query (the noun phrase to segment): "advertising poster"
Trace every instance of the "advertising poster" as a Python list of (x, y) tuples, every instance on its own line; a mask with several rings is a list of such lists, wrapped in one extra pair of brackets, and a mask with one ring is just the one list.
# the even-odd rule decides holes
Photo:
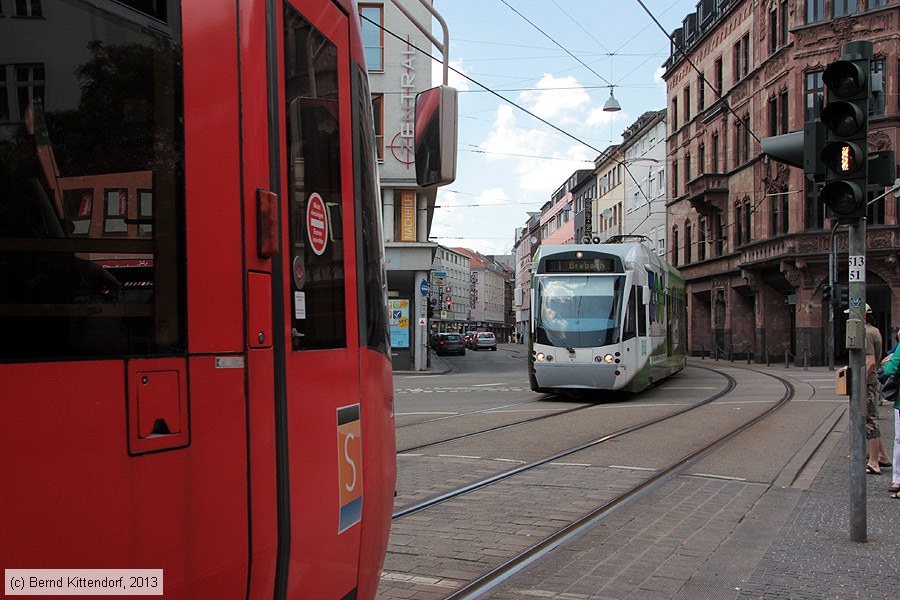
[(409, 310), (410, 304), (409, 299), (389, 299), (389, 322), (390, 342), (391, 348), (409, 348), (410, 344)]

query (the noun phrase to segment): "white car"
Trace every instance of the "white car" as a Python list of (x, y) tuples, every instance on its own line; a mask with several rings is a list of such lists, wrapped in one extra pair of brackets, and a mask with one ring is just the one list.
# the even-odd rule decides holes
[(495, 352), (497, 348), (497, 342), (494, 333), (490, 332), (477, 332), (472, 341), (472, 349), (476, 351), (483, 348), (489, 348)]

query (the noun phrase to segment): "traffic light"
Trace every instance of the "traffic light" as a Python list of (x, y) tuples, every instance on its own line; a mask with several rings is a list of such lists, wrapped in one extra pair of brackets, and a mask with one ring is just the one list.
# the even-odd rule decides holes
[(835, 285), (834, 290), (833, 301), (837, 309), (844, 310), (849, 307), (849, 302), (848, 298), (849, 294), (849, 289), (847, 285)]
[(818, 180), (822, 179), (825, 174), (825, 168), (820, 158), (820, 154), (825, 143), (825, 128), (820, 121), (806, 121), (804, 125), (804, 129), (780, 135), (772, 136), (761, 139), (761, 146), (762, 152), (777, 161), (804, 169), (805, 174), (809, 175)]
[(869, 76), (872, 56), (872, 43), (861, 41), (844, 44), (841, 59), (828, 65), (823, 74), (823, 81), (826, 87), (826, 103), (819, 118), (825, 128), (825, 143), (820, 155), (825, 168), (825, 184), (819, 194), (828, 209), (827, 216), (842, 222), (853, 222), (866, 215), (868, 176), (867, 144), (868, 130), (868, 108), (871, 91)]
[(832, 299), (832, 289), (831, 285), (827, 284), (822, 284), (822, 299), (823, 303), (829, 303)]

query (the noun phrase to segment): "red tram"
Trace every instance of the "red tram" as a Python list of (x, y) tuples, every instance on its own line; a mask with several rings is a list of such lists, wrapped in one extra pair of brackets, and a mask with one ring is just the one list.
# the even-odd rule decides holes
[(388, 538), (395, 480), (393, 393), (386, 323), (386, 289), (371, 106), (356, 8), (350, 0), (46, 0), (14, 3), (21, 19), (0, 18), (0, 283), (0, 453), (3, 492), (0, 496), (0, 569), (163, 569), (165, 598), (374, 598)]

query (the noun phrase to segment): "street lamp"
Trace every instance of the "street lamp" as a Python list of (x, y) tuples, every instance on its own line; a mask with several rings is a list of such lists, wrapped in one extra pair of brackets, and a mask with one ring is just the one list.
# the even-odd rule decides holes
[(621, 110), (621, 107), (619, 103), (615, 98), (613, 94), (613, 86), (610, 86), (610, 96), (605, 103), (603, 107), (603, 111), (608, 112), (616, 112)]

